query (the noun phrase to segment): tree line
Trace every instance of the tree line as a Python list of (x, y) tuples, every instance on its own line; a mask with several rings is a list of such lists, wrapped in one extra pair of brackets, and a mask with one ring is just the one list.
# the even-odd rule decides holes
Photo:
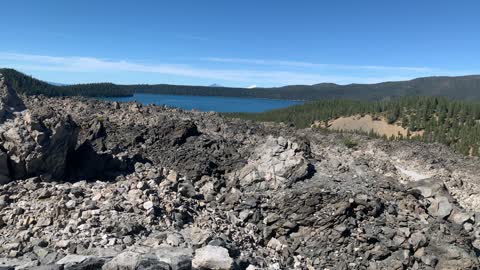
[(343, 99), (373, 101), (380, 100), (390, 97), (415, 96), (442, 96), (462, 100), (480, 100), (480, 76), (442, 77), (432, 77), (420, 78), (408, 81), (388, 82), (373, 84), (361, 84), (339, 85), (331, 83), (324, 83), (313, 85), (292, 85), (281, 87), (251, 89), (213, 86), (194, 86), (159, 84), (153, 85), (142, 84), (132, 85), (120, 85), (109, 83), (83, 84), (78, 85), (56, 86), (33, 78), (12, 69), (0, 69), (9, 82), (20, 90), (27, 94), (42, 94), (50, 96), (69, 96), (74, 95), (95, 97), (104, 96), (114, 97), (131, 96), (136, 93), (206, 96), (238, 97), (251, 98), (260, 98), (307, 101), (325, 99)]
[(0, 74), (2, 74), (8, 84), (19, 93), (27, 95), (63, 96), (76, 96), (99, 97), (110, 97), (131, 96), (133, 92), (121, 86), (110, 83), (101, 83), (79, 84), (61, 86), (53, 85), (24, 74), (12, 69), (0, 69)]
[[(390, 123), (399, 124), (411, 132), (418, 131), (424, 131), (422, 136), (400, 136), (400, 139), (414, 139), (429, 142), (439, 142), (453, 147), (464, 154), (475, 155), (480, 155), (480, 102), (470, 102), (454, 100), (443, 97), (403, 97), (386, 99), (378, 101), (330, 100), (322, 100), (261, 113), (225, 113), (226, 116), (259, 121), (280, 122), (293, 125), (299, 128), (310, 127), (315, 121), (322, 121), (326, 122), (343, 116), (364, 115), (368, 114), (378, 118), (383, 117)], [(370, 134), (377, 136), (379, 134)]]

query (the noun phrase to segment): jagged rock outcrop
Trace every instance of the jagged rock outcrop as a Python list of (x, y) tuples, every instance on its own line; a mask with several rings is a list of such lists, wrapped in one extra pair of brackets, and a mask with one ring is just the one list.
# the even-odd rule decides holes
[(48, 112), (43, 115), (36, 115), (28, 111), (24, 111), (12, 120), (8, 120), (4, 124), (0, 126), (0, 145), (6, 152), (8, 156), (10, 167), (10, 175), (15, 179), (23, 179), (34, 176), (43, 176), (49, 179), (62, 179), (66, 176), (67, 156), (74, 151), (77, 141), (78, 127), (70, 116), (61, 116), (53, 112)]
[(3, 111), (4, 120), (0, 126), (0, 183), (6, 183), (14, 179), (22, 179), (39, 176), (43, 179), (57, 180), (78, 179), (113, 179), (118, 175), (127, 171), (133, 171), (133, 166), (136, 161), (143, 160), (138, 156), (130, 156), (126, 153), (116, 153), (120, 156), (114, 156), (111, 151), (108, 151), (103, 143), (106, 133), (101, 121), (97, 120), (92, 123), (86, 134), (79, 139), (80, 128), (69, 114), (61, 114), (51, 107), (34, 107), (27, 110), (21, 98), (5, 83), (0, 80), (0, 92), (3, 96), (0, 100), (0, 107)]
[(12, 88), (8, 86), (2, 74), (0, 74), (0, 124), (4, 122), (7, 118), (11, 118), (15, 112), (17, 112), (25, 110), (25, 106), (23, 102), (19, 97), (17, 93)]
[(233, 180), (238, 179), (239, 185), (243, 187), (253, 185), (257, 188), (264, 189), (269, 188), (274, 189), (289, 186), (296, 181), (306, 178), (312, 171), (312, 166), (306, 158), (309, 154), (308, 147), (301, 148), (298, 143), (286, 139), (282, 137), (275, 138), (270, 135), (264, 143), (256, 148), (247, 162), (247, 165), (237, 172), (234, 173), (230, 176)]
[[(460, 157), (443, 147), (412, 142), (389, 142), (357, 136), (358, 146), (346, 148), (342, 135), (321, 133), (307, 129), (298, 131), (283, 125), (256, 123), (224, 118), (216, 114), (184, 111), (173, 108), (117, 103), (76, 98), (24, 97), (29, 113), (36, 120), (28, 121), (27, 113), (15, 114), (2, 126), (17, 128), (7, 135), (9, 144), (0, 153), (0, 177), (9, 173), (14, 152), (28, 161), (31, 153), (45, 153), (62, 160), (64, 147), (52, 148), (52, 133), (67, 134), (65, 124), (73, 120), (71, 131), (79, 131), (76, 143), (66, 156), (66, 166), (36, 167), (30, 178), (0, 183), (0, 266), (30, 269), (152, 269), (480, 269), (480, 213), (474, 198), (480, 184), (478, 159)], [(44, 175), (61, 170), (65, 167), (66, 177), (44, 181)]]

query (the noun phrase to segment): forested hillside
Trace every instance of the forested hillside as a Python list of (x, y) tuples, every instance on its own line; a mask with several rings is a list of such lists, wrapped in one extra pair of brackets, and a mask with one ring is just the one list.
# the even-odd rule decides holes
[(52, 85), (21, 73), (12, 69), (0, 69), (0, 73), (3, 73), (9, 83), (23, 93), (28, 94), (42, 94), (50, 96), (69, 96), (74, 95), (95, 97), (100, 96), (129, 96), (138, 93), (208, 96), (214, 96), (297, 100), (341, 99), (362, 100), (379, 100), (389, 97), (416, 96), (442, 96), (462, 100), (480, 100), (480, 76), (446, 77), (432, 77), (420, 78), (408, 81), (377, 83), (379, 84), (360, 84), (340, 85), (329, 83), (325, 83), (313, 85), (295, 85), (273, 88), (256, 88), (252, 89), (209, 86), (194, 86), (159, 84), (155, 85), (119, 85), (108, 83), (85, 84), (61, 86)]
[(471, 99), (480, 100), (480, 76), (464, 76), (460, 77), (432, 77), (420, 78), (408, 81), (391, 82), (387, 82), (375, 84), (361, 84), (339, 85), (331, 83), (324, 83), (313, 85), (295, 85), (273, 88), (256, 88), (252, 89), (240, 88), (216, 87), (191, 86), (171, 85), (135, 85), (125, 86), (133, 92), (159, 94), (191, 95), (208, 96), (217, 96), (278, 99), (295, 100), (341, 99), (364, 100), (378, 100), (388, 97), (417, 96), (443, 96), (456, 99), (471, 100)]
[[(378, 117), (385, 117), (389, 123), (397, 123), (413, 132), (418, 131), (424, 131), (423, 136), (414, 138), (428, 142), (440, 142), (454, 147), (459, 151), (465, 154), (480, 155), (480, 102), (472, 102), (454, 101), (441, 97), (406, 97), (373, 102), (345, 100), (329, 100), (317, 101), (262, 113), (238, 113), (224, 114), (227, 116), (262, 121), (284, 122), (300, 128), (310, 127), (316, 121), (328, 121), (342, 116), (361, 115), (369, 114)], [(414, 139), (408, 136), (404, 139)]]
[(133, 94), (123, 87), (110, 83), (103, 83), (81, 84), (60, 86), (47, 83), (24, 74), (12, 69), (0, 69), (0, 74), (2, 74), (9, 85), (18, 92), (27, 95), (37, 95), (42, 94), (48, 96), (84, 96), (93, 97), (116, 96), (129, 96)]

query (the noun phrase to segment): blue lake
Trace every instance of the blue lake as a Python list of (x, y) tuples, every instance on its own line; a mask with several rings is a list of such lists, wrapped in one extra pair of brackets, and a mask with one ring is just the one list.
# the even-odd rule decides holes
[(145, 94), (135, 94), (131, 97), (125, 97), (103, 98), (106, 100), (123, 102), (132, 101), (136, 101), (145, 105), (152, 104), (173, 106), (188, 110), (193, 109), (203, 111), (230, 112), (261, 112), (286, 107), (297, 104), (303, 103), (299, 101), (278, 100), (268, 99), (244, 98), (223, 97), (209, 96), (195, 96), (173, 95)]

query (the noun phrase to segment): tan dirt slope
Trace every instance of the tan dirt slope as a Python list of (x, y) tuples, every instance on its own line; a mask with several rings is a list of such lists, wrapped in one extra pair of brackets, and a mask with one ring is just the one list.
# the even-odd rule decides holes
[[(329, 121), (326, 128), (330, 130), (345, 131), (358, 131), (369, 132), (373, 130), (376, 134), (385, 135), (390, 138), (391, 136), (398, 137), (400, 133), (403, 136), (407, 136), (408, 130), (407, 128), (403, 128), (399, 123), (389, 124), (385, 118), (374, 118), (370, 115), (353, 115), (355, 116), (342, 117)], [(421, 136), (423, 133), (423, 131), (416, 132), (410, 132), (411, 136)], [(313, 126), (320, 127), (324, 127), (325, 129), (325, 124), (317, 122)]]

